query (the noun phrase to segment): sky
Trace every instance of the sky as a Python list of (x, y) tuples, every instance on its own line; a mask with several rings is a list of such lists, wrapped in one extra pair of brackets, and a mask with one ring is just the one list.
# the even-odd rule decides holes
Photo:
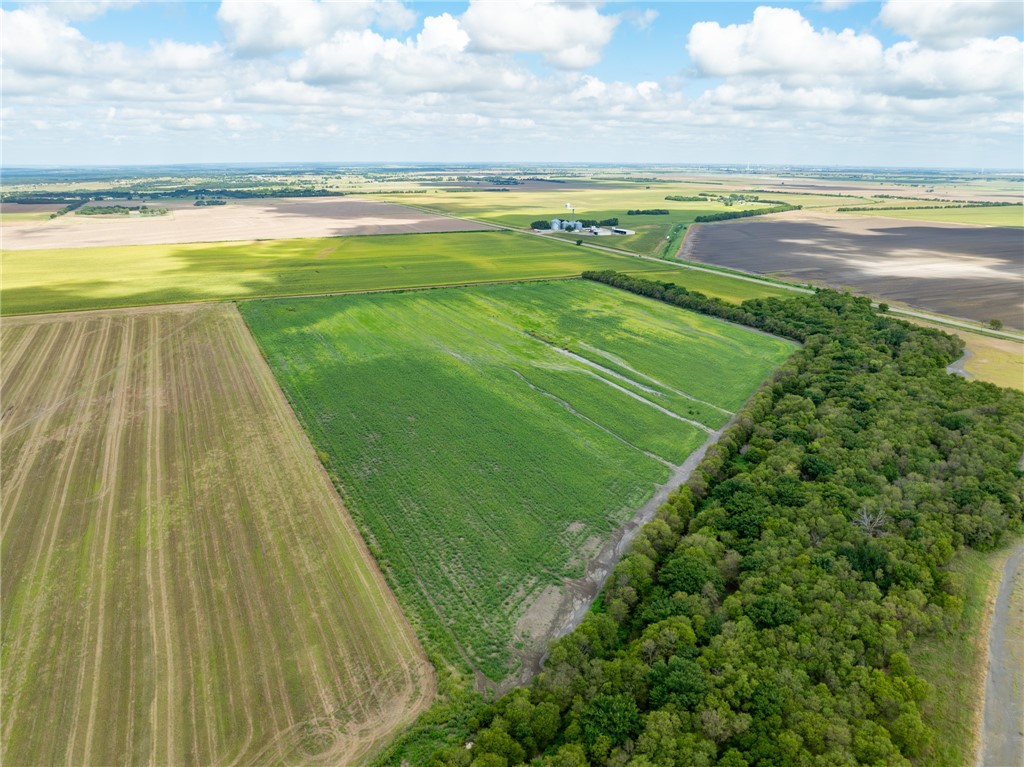
[(1024, 169), (1024, 4), (1018, 0), (894, 0), (756, 4), (743, 2), (602, 3), (543, 0), (475, 0), (441, 3), (392, 0), (167, 2), (0, 2), (2, 41), (0, 152), (3, 166), (265, 162), (594, 163), (764, 164)]

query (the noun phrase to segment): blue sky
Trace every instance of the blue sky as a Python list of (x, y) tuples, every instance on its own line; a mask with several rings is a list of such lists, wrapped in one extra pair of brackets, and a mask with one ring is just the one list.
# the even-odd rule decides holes
[(550, 161), (768, 163), (1022, 168), (1023, 162), (1024, 3), (938, 0), (792, 3), (564, 3), (542, 0), (433, 3), (390, 0), (191, 3), (101, 2), (0, 3), (3, 16), (3, 161), (4, 165), (202, 162)]

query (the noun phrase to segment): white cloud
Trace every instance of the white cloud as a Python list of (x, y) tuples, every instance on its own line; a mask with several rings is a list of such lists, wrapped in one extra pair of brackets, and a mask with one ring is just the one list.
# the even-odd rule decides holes
[[(814, 162), (850, 142), (866, 149), (861, 161), (925, 162), (936, 145), (951, 150), (934, 161), (968, 162), (967, 147), (986, 147), (985, 164), (1012, 165), (1021, 154), (1022, 42), (1015, 37), (972, 38), (942, 49), (920, 40), (886, 46), (865, 31), (821, 29), (791, 9), (760, 8), (743, 25), (697, 24), (688, 41), (696, 74), (722, 79), (704, 86), (690, 74), (672, 77), (680, 62), (663, 62), (664, 76), (646, 74), (643, 82), (618, 82), (575, 70), (600, 59), (617, 26), (654, 18), (638, 5), (612, 16), (594, 4), (565, 5), (538, 1), (470, 6), (465, 14), (446, 13), (423, 18), (407, 35), (387, 31), (415, 20), (415, 14), (398, 2), (322, 3), (303, 0), (286, 5), (225, 3), (221, 11), (225, 43), (203, 45), (161, 38), (159, 30), (133, 45), (92, 41), (69, 19), (34, 5), (3, 13), (4, 150), (27, 161), (63, 161), (47, 152), (65, 144), (80, 152), (80, 126), (94, 126), (102, 147), (120, 147), (89, 161), (132, 161), (158, 155), (181, 160), (415, 158), (461, 161), (509, 158), (689, 161), (731, 159), (737, 150), (761, 152), (763, 146), (797, 147), (790, 158), (776, 155), (776, 160)], [(539, 71), (524, 53), (541, 54), (556, 67)], [(899, 140), (918, 154), (892, 151)], [(853, 153), (835, 159), (858, 161)]]
[(70, 25), (63, 19), (53, 15), (43, 6), (35, 6), (11, 11), (0, 10), (0, 48), (2, 48), (4, 68), (23, 74), (48, 75), (76, 75), (99, 76), (118, 71), (126, 62), (125, 47), (119, 43), (96, 43), (85, 38), (80, 31)]
[(439, 16), (426, 18), (417, 38), (403, 41), (384, 37), (370, 30), (337, 32), (330, 40), (313, 46), (287, 69), (293, 80), (321, 86), (346, 85), (350, 88), (383, 94), (473, 91), (479, 95), (498, 89), (521, 91), (532, 78), (525, 71), (499, 56), (467, 52), (470, 38), (457, 19), (446, 13)]
[(974, 38), (957, 47), (943, 50), (932, 49), (915, 42), (902, 42), (885, 49), (877, 38), (847, 29), (837, 33), (827, 29), (817, 30), (796, 10), (758, 7), (751, 22), (723, 27), (714, 22), (702, 22), (692, 26), (687, 47), (699, 73), (706, 76), (753, 79), (765, 85), (795, 87), (811, 92), (820, 87), (840, 87), (863, 93), (881, 93), (912, 98), (924, 98), (980, 92), (1019, 96), (1024, 88), (1024, 43), (1010, 36), (996, 39)]
[(798, 74), (816, 77), (826, 73), (850, 73), (870, 71), (878, 66), (882, 58), (882, 44), (871, 35), (859, 35), (849, 28), (837, 33), (827, 29), (818, 31), (795, 9), (757, 7), (751, 22), (723, 27), (716, 22), (699, 22), (691, 27), (687, 48), (693, 62), (701, 74), (713, 76), (727, 76), (743, 74)]
[(658, 11), (650, 8), (641, 11), (627, 12), (622, 15), (627, 19), (632, 25), (641, 30), (649, 29), (653, 24), (659, 15)]
[(546, 0), (520, 0), (516, 2), (488, 2), (484, 0), (473, 0), (461, 18), (461, 24), (469, 35), (473, 49), (484, 52), (512, 53), (517, 52), (542, 53), (547, 62), (557, 67), (569, 69), (579, 69), (591, 66), (600, 61), (603, 48), (611, 39), (619, 20), (616, 16), (604, 16), (594, 7), (587, 5), (566, 5)]
[(861, 0), (819, 0), (814, 4), (822, 10), (827, 12), (843, 10)]
[(887, 0), (878, 19), (889, 28), (918, 42), (929, 46), (946, 48), (953, 47), (969, 39), (1004, 34), (1019, 35), (1024, 27), (1024, 3), (1017, 0), (915, 0)]
[(395, 0), (347, 0), (343, 2), (320, 2), (316, 0), (223, 0), (217, 14), (229, 46), (242, 55), (257, 56), (270, 54), (289, 49), (304, 49), (328, 39), (339, 30), (353, 30), (366, 29), (375, 21), (388, 28), (406, 28), (414, 22), (416, 15)]
[(201, 70), (221, 65), (222, 48), (217, 44), (211, 45), (181, 43), (170, 40), (151, 43), (151, 61), (156, 67), (178, 71)]
[(457, 53), (465, 50), (469, 42), (469, 36), (462, 28), (458, 21), (446, 13), (437, 17), (429, 17), (424, 20), (423, 28), (417, 38), (417, 48), (422, 51), (435, 52), (446, 52)]
[(48, 13), (52, 16), (67, 20), (76, 21), (87, 20), (96, 18), (111, 10), (126, 10), (137, 4), (138, 0), (48, 0), (34, 5), (38, 7), (45, 7)]
[(886, 78), (893, 91), (919, 96), (976, 93), (996, 93), (1019, 98), (1024, 89), (1024, 42), (1005, 36), (994, 40), (975, 38), (958, 48), (947, 50), (934, 50), (923, 48), (917, 43), (898, 43), (885, 52)]

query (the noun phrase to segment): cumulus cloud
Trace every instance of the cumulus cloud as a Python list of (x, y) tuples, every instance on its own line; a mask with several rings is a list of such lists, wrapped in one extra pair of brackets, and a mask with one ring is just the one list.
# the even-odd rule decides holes
[(886, 49), (876, 37), (846, 29), (838, 33), (827, 29), (816, 30), (797, 10), (759, 7), (749, 23), (722, 26), (714, 22), (702, 22), (692, 26), (687, 47), (700, 75), (731, 78), (754, 78), (772, 86), (765, 91), (768, 95), (781, 86), (805, 88), (831, 86), (869, 93), (875, 92), (911, 98), (926, 98), (976, 92), (1018, 96), (1024, 88), (1024, 43), (1008, 35), (997, 39), (973, 38), (953, 48), (933, 49), (915, 41), (897, 43)]
[(827, 29), (817, 31), (796, 9), (760, 7), (755, 10), (751, 23), (722, 26), (715, 22), (699, 22), (691, 28), (687, 46), (691, 59), (701, 75), (726, 76), (745, 74), (804, 74), (818, 77), (823, 73), (865, 72), (877, 68), (882, 59), (882, 44), (871, 35), (860, 35), (849, 29), (837, 33)]
[(222, 49), (220, 45), (187, 44), (169, 40), (151, 43), (151, 62), (158, 67), (178, 71), (201, 70), (221, 65)]
[(4, 66), (23, 74), (71, 75), (86, 72), (97, 74), (114, 71), (125, 64), (124, 46), (117, 44), (101, 44), (90, 41), (64, 19), (50, 13), (47, 7), (36, 6), (12, 11), (0, 10), (0, 45), (3, 51)]
[(381, 93), (408, 93), (473, 91), (479, 94), (499, 89), (520, 92), (531, 79), (530, 75), (501, 56), (468, 51), (470, 38), (457, 19), (446, 13), (425, 19), (421, 30), (415, 38), (403, 41), (384, 37), (370, 30), (338, 32), (329, 40), (312, 47), (288, 68), (291, 79), (319, 86), (346, 85), (364, 90)]
[[(132, 45), (91, 41), (76, 21), (43, 5), (2, 11), (5, 148), (12, 156), (35, 151), (34, 161), (59, 161), (48, 149), (78, 145), (75, 125), (93, 126), (103, 146), (135, 147), (142, 159), (159, 147), (181, 147), (180, 160), (256, 157), (296, 158), (305, 146), (310, 159), (370, 157), (437, 157), (431, 149), (446, 148), (445, 159), (583, 158), (672, 160), (728, 159), (738, 146), (801, 145), (796, 161), (816, 161), (804, 145), (828, 147), (851, 141), (893, 147), (894, 135), (907, 137), (907, 146), (996, 147), (1011, 165), (1020, 152), (1023, 43), (1015, 36), (989, 37), (973, 33), (951, 45), (925, 37), (885, 46), (868, 31), (815, 27), (796, 9), (758, 8), (744, 24), (694, 24), (688, 40), (693, 70), (672, 76), (681, 61), (664, 61), (664, 76), (645, 73), (643, 82), (618, 82), (581, 70), (600, 59), (619, 25), (660, 22), (641, 5), (610, 15), (598, 5), (529, 0), (519, 3), (472, 3), (466, 10), (419, 17), (395, 0), (337, 3), (296, 0), (286, 3), (224, 3), (218, 14), (225, 40), (203, 45), (151, 35)], [(552, 66), (536, 67), (535, 54)], [(119, 150), (110, 161), (128, 160)], [(928, 161), (925, 149), (912, 159)], [(907, 163), (912, 155), (889, 155)], [(717, 144), (726, 155), (707, 152)]]
[(1019, 34), (1024, 26), (1024, 4), (1016, 0), (929, 0), (925, 3), (918, 0), (888, 0), (883, 7), (878, 19), (889, 28), (922, 44), (934, 47), (948, 48), (956, 46), (971, 38), (986, 37), (1003, 34)]
[(1024, 89), (1024, 42), (1008, 36), (993, 39), (975, 38), (958, 48), (946, 50), (935, 50), (924, 48), (915, 42), (896, 44), (885, 52), (885, 75), (893, 90), (921, 97), (962, 93), (992, 93), (1019, 97)]
[(229, 46), (241, 55), (256, 56), (271, 54), (290, 49), (303, 49), (328, 39), (339, 30), (352, 30), (365, 29), (375, 21), (385, 28), (408, 28), (415, 21), (415, 14), (395, 0), (349, 0), (345, 2), (322, 2), (315, 0), (223, 0), (217, 14)]
[(126, 10), (137, 4), (139, 0), (48, 0), (38, 5), (45, 5), (47, 12), (53, 16), (72, 21), (82, 21), (96, 18), (111, 10)]
[(587, 5), (567, 5), (545, 0), (520, 0), (516, 2), (488, 2), (484, 0), (473, 0), (461, 18), (462, 25), (469, 35), (473, 49), (478, 51), (507, 53), (520, 52), (542, 53), (547, 62), (557, 67), (568, 69), (581, 69), (599, 63), (604, 46), (610, 41), (619, 21), (618, 17), (603, 15), (595, 7)]

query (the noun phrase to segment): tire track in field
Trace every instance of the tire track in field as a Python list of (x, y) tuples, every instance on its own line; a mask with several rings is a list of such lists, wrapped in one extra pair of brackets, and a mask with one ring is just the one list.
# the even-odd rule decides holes
[[(50, 570), (58, 536), (60, 532), (71, 484), (92, 413), (93, 395), (76, 415), (69, 428), (73, 438), (64, 463), (53, 487), (60, 499), (51, 505), (43, 521), (30, 564), (21, 571), (27, 579), (18, 589), (24, 593), (26, 628), (24, 632), (16, 631), (16, 625), (7, 625), (7, 631), (25, 639), (21, 646), (14, 639), (8, 651), (8, 658), (20, 651), (27, 652), (38, 644), (43, 614), (48, 602), (40, 593)], [(62, 392), (67, 384), (73, 383), (76, 372), (86, 378), (89, 389), (94, 394), (99, 384), (101, 363), (89, 365), (89, 355), (84, 353), (93, 348), (85, 342), (96, 332), (80, 327), (73, 340), (68, 376), (54, 380), (52, 389), (42, 389), (44, 396)], [(14, 690), (8, 710), (16, 711), (32, 663), (9, 663), (5, 688)], [(28, 447), (30, 459), (34, 467), (38, 448), (48, 422), (57, 411), (51, 411), (33, 427), (33, 441)], [(23, 473), (15, 498), (11, 501), (12, 519), (16, 501), (21, 506), (21, 488), (26, 487), (32, 489), (35, 483)], [(97, 348), (101, 353), (105, 348), (110, 332), (109, 323), (103, 323)], [(4, 742), (8, 743), (17, 718), (11, 715), (4, 730)], [(56, 336), (58, 329), (51, 325), (48, 330)], [(71, 741), (66, 756), (70, 758)]]
[(115, 391), (110, 406), (103, 458), (100, 497), (104, 502), (103, 522), (104, 526), (103, 544), (99, 560), (99, 596), (97, 602), (97, 628), (93, 660), (92, 680), (89, 713), (86, 728), (84, 754), (91, 754), (98, 702), (102, 667), (106, 619), (107, 579), (111, 535), (115, 514), (117, 473), (120, 463), (122, 441), (125, 429), (124, 420), (127, 408), (129, 372), (126, 361), (130, 355), (137, 323), (129, 321), (126, 331), (126, 337), (121, 342), (121, 353), (115, 381)]
[[(5, 471), (4, 483), (7, 488), (14, 488), (13, 495), (8, 491), (4, 493), (4, 506), (13, 509), (18, 507), (22, 492), (31, 485), (25, 480), (37, 456), (40, 436), (49, 430), (50, 422), (56, 411), (51, 411), (42, 419), (38, 420), (20, 444), (24, 449), (18, 451), (18, 460), (13, 471)], [(46, 364), (55, 350), (59, 334), (50, 326), (42, 326), (48, 331), (44, 347), (36, 351), (24, 375), (24, 386), (13, 391), (9, 390), (5, 379), (2, 389), (5, 402), (18, 402), (22, 397), (24, 391), (48, 384), (57, 388), (57, 392), (44, 389), (44, 396), (63, 396), (73, 379), (71, 375), (61, 379), (39, 382), (40, 374), (50, 367)], [(85, 337), (85, 326), (79, 326), (72, 341), (71, 362), (79, 362), (78, 352)], [(10, 521), (15, 516), (5, 513), (1, 533), (6, 538)], [(3, 442), (9, 446), (13, 434), (9, 429), (4, 429)], [(2, 369), (10, 370), (11, 365), (5, 362)]]
[[(19, 499), (5, 546), (27, 541), (14, 565), (27, 576), (3, 594), (2, 611), (13, 629), (2, 637), (7, 669), (39, 669), (4, 684), (5, 725), (2, 758), (13, 763), (108, 764), (251, 764), (261, 752), (269, 764), (338, 764), (362, 758), (430, 702), (436, 688), (432, 670), (309, 444), (239, 315), (233, 308), (207, 305), (192, 312), (97, 313), (74, 320), (33, 319), (22, 335), (0, 335), (0, 341), (34, 336), (33, 344), (8, 343), (5, 352), (50, 341), (51, 354), (40, 361), (19, 351), (21, 363), (33, 362), (34, 379), (20, 381), (19, 411), (42, 415), (2, 445), (5, 466), (39, 453), (23, 473)], [(62, 455), (40, 448), (58, 432), (64, 441)]]
[[(69, 730), (68, 748), (66, 754), (66, 767), (75, 767), (85, 761), (77, 752), (77, 746), (89, 666), (85, 661), (90, 647), (94, 642), (92, 629), (94, 612), (102, 613), (102, 604), (95, 598), (97, 576), (95, 571), (106, 564), (98, 557), (101, 536), (92, 528), (94, 524), (90, 519), (88, 536), (91, 540), (88, 562), (88, 572), (87, 603), (78, 656), (79, 669), (77, 687), (74, 697), (75, 707)], [(117, 319), (105, 318), (103, 340), (99, 360), (104, 361), (109, 350), (117, 351), (117, 344), (124, 341), (112, 332)], [(89, 406), (97, 404), (102, 407), (106, 402), (108, 394), (105, 390), (101, 398), (94, 395), (88, 398)], [(69, 482), (65, 487), (65, 495), (59, 507), (64, 508), (68, 502), (67, 494), (70, 490), (73, 474), (69, 471)], [(110, 382), (109, 377), (101, 374), (96, 378), (98, 385), (101, 381), (105, 388)], [(108, 428), (105, 440), (101, 441), (99, 445), (87, 445), (86, 448), (93, 447), (100, 448), (104, 442), (109, 443), (110, 433)], [(97, 373), (108, 366), (101, 363), (96, 365)]]
[[(162, 585), (160, 589), (161, 614), (164, 620), (164, 631), (158, 631), (156, 587), (162, 580), (162, 572), (157, 572), (154, 579), (154, 548), (162, 550), (161, 491), (161, 472), (163, 460), (161, 438), (162, 416), (162, 398), (161, 356), (154, 340), (159, 336), (161, 317), (152, 314), (147, 321), (149, 332), (149, 348), (147, 374), (147, 397), (145, 418), (147, 452), (149, 459), (146, 463), (146, 551), (145, 564), (150, 642), (154, 672), (153, 691), (149, 707), (150, 736), (149, 765), (155, 767), (160, 763), (156, 733), (160, 732), (159, 690), (160, 662), (158, 636), (163, 638), (165, 662), (169, 662), (169, 631), (166, 625), (167, 607)], [(165, 716), (164, 725), (169, 737), (173, 740), (173, 717)], [(169, 696), (173, 696), (173, 678), (168, 674), (165, 680)], [(169, 701), (165, 706), (170, 713)]]

